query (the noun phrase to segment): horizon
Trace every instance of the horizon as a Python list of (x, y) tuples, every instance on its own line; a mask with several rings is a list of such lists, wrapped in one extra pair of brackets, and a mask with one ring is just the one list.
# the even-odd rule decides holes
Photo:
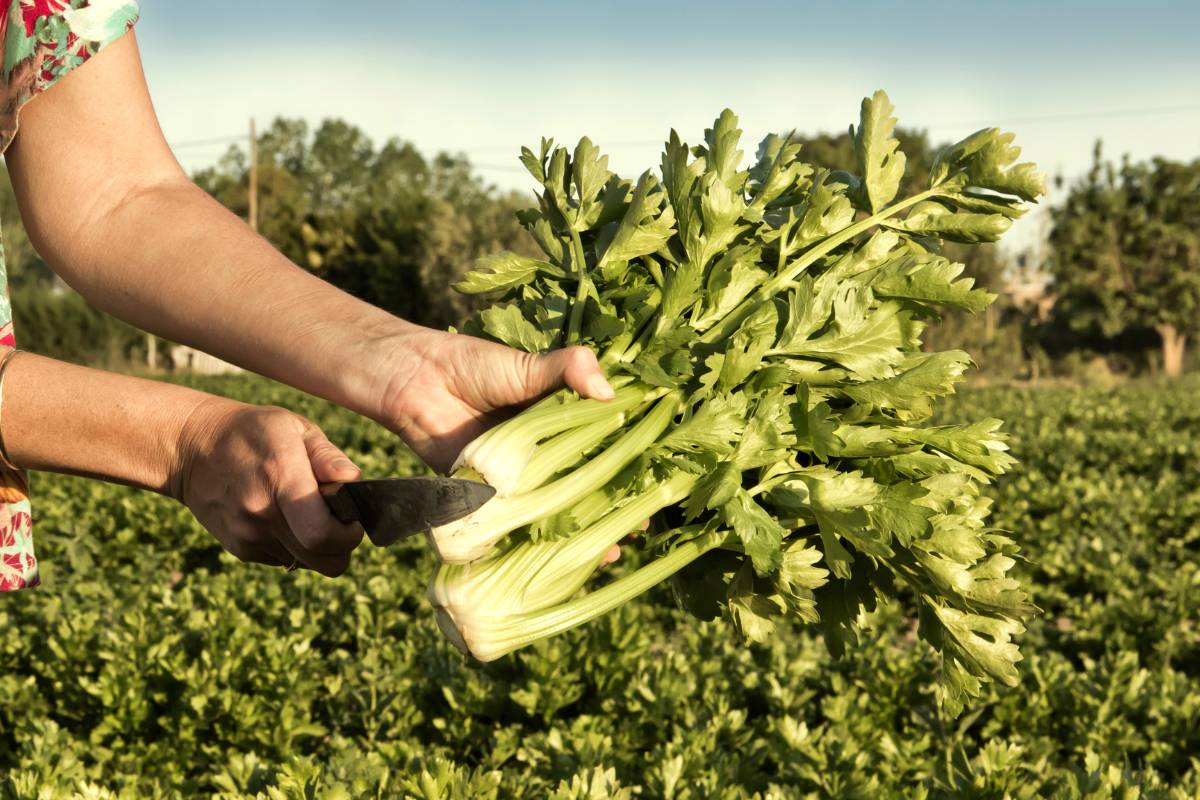
[[(137, 31), (150, 87), (166, 135), (189, 172), (211, 165), (257, 121), (260, 130), (277, 117), (301, 118), (311, 125), (337, 117), (362, 129), (378, 145), (392, 136), (410, 142), (427, 158), (439, 152), (462, 153), (485, 180), (501, 190), (530, 191), (533, 183), (515, 159), (520, 148), (547, 136), (569, 145), (585, 134), (610, 156), (610, 168), (626, 177), (657, 166), (662, 142), (672, 127), (693, 144), (722, 107), (738, 113), (748, 156), (765, 133), (795, 128), (805, 135), (840, 132), (857, 119), (858, 102), (879, 87), (889, 92), (901, 127), (927, 131), (932, 144), (954, 141), (982, 126), (1014, 130), (1024, 158), (1069, 185), (1086, 171), (1098, 138), (1108, 158), (1194, 160), (1200, 153), (1200, 5), (1150, 2), (1131, 14), (1115, 2), (1011, 3), (1001, 16), (989, 7), (935, 2), (901, 10), (877, 1), (855, 7), (873, 24), (846, 25), (847, 14), (823, 8), (732, 9), (710, 0), (679, 6), (646, 8), (627, 1), (545, 8), (526, 0), (496, 7), (477, 1), (446, 5), (360, 0), (351, 13), (331, 13), (325, 4), (295, 2), (281, 18), (266, 5), (217, 0), (200, 6), (144, 2)], [(1013, 253), (1037, 244), (1046, 223), (1045, 208), (1060, 199), (1050, 179), (1050, 192), (1040, 208), (1017, 223), (1005, 241)], [(737, 39), (726, 32), (740, 22), (751, 35)]]

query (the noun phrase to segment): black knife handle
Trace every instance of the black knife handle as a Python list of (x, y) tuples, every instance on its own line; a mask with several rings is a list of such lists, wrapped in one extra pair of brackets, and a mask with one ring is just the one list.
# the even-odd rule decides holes
[(335, 518), (340, 522), (347, 524), (360, 521), (361, 513), (350, 492), (346, 490), (345, 484), (339, 483), (320, 484), (319, 489), (326, 502)]

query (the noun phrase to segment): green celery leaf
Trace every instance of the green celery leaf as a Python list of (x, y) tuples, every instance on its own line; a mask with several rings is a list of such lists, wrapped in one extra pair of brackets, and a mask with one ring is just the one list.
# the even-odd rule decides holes
[(797, 539), (785, 544), (780, 568), (773, 578), (775, 589), (790, 613), (809, 623), (815, 623), (820, 620), (813, 591), (824, 585), (830, 575), (826, 569), (816, 566), (822, 556), (820, 550), (812, 546), (805, 539)]
[(565, 276), (562, 270), (547, 262), (524, 257), (507, 251), (483, 257), (477, 263), (478, 269), (469, 272), (453, 286), (457, 291), (467, 294), (481, 294), (520, 286), (532, 281), (540, 270), (560, 278)]
[(713, 550), (705, 554), (672, 576), (671, 584), (674, 596), (681, 607), (697, 618), (703, 620), (714, 620), (721, 615), (724, 600), (727, 594), (730, 577), (739, 569), (742, 560), (735, 554), (725, 550)]
[(782, 350), (789, 354), (826, 359), (845, 367), (865, 379), (874, 379), (887, 376), (902, 358), (901, 350), (906, 343), (908, 316), (894, 302), (873, 305), (871, 290), (851, 284), (843, 289), (834, 299), (834, 323), (832, 329), (819, 337), (799, 342), (789, 342)]
[(1009, 217), (994, 213), (987, 214), (953, 211), (937, 201), (924, 201), (913, 207), (905, 218), (898, 220), (891, 220), (884, 223), (892, 228), (924, 236), (933, 236), (956, 242), (970, 243), (995, 242), (1011, 227), (1012, 221)]
[(731, 500), (741, 487), (742, 481), (742, 471), (731, 462), (723, 461), (714, 469), (694, 486), (685, 506), (685, 517), (690, 521), (696, 519), (707, 510), (715, 510)]
[(1008, 444), (1000, 429), (1003, 423), (996, 419), (986, 419), (975, 423), (911, 430), (905, 435), (909, 441), (921, 443), (966, 464), (979, 468), (994, 476), (1004, 474), (1016, 461), (1008, 453)]
[(737, 632), (746, 640), (762, 643), (766, 641), (774, 631), (776, 626), (775, 618), (782, 616), (787, 610), (780, 598), (759, 591), (753, 570), (748, 563), (737, 572), (728, 587), (726, 600), (728, 612)]
[(758, 147), (756, 164), (749, 170), (749, 189), (752, 200), (751, 207), (760, 210), (766, 210), (771, 203), (785, 194), (807, 190), (806, 180), (813, 172), (812, 166), (797, 161), (802, 145), (794, 142), (793, 136), (781, 137), (776, 134), (770, 134), (763, 139)]
[(845, 192), (845, 186), (830, 179), (830, 173), (826, 172), (816, 176), (807, 196), (797, 234), (796, 246), (806, 247), (844, 229), (853, 221), (854, 209)]
[(934, 513), (931, 509), (918, 505), (915, 501), (925, 496), (929, 490), (909, 482), (901, 482), (883, 487), (876, 501), (867, 506), (867, 516), (872, 527), (906, 546), (914, 540), (927, 534), (930, 529), (930, 519)]
[(892, 116), (894, 109), (886, 94), (881, 89), (862, 101), (860, 123), (853, 133), (855, 155), (862, 178), (861, 191), (866, 201), (864, 205), (865, 210), (874, 213), (884, 208), (895, 198), (905, 171), (906, 157), (899, 149), (899, 142), (893, 135), (897, 120)]
[(903, 412), (903, 418), (923, 419), (932, 413), (932, 398), (952, 394), (956, 384), (972, 363), (968, 355), (960, 351), (947, 351), (937, 353), (909, 355), (903, 362), (897, 375), (873, 381), (841, 384), (832, 391), (859, 404), (873, 408)]
[(517, 219), (551, 261), (560, 268), (570, 261), (569, 248), (569, 240), (562, 238), (555, 233), (553, 227), (542, 212), (536, 209), (525, 209), (517, 213)]
[(980, 312), (994, 301), (995, 296), (984, 290), (974, 288), (974, 279), (959, 277), (965, 268), (963, 264), (955, 263), (937, 255), (908, 255), (891, 262), (873, 272), (868, 278), (869, 284), (877, 296), (910, 300), (933, 305), (951, 306), (973, 313)]
[(950, 715), (958, 715), (967, 701), (981, 696), (984, 680), (989, 677), (1008, 686), (1017, 686), (1020, 678), (1015, 665), (1022, 658), (1012, 638), (1024, 632), (1024, 627), (1018, 620), (966, 613), (929, 600), (922, 608), (920, 630), (922, 637), (943, 654), (943, 680), (939, 698)]
[(1037, 172), (1035, 164), (1029, 163), (1013, 164), (1020, 155), (1020, 148), (1011, 144), (1015, 136), (995, 128), (988, 128), (978, 131), (939, 153), (932, 169), (933, 184), (936, 185), (960, 175), (968, 188), (982, 189), (1007, 195), (1012, 195), (1033, 203), (1045, 192), (1044, 176)]
[[(854, 572), (831, 579), (814, 591), (825, 644), (830, 653), (837, 659), (845, 654), (847, 645), (856, 645), (858, 640), (856, 626), (861, 613), (874, 611), (877, 606), (877, 596), (871, 580), (878, 572), (870, 560), (862, 559), (855, 563)], [(829, 555), (827, 550), (824, 557), (828, 563)]]
[(697, 317), (694, 324), (700, 330), (705, 330), (725, 316), (761, 284), (767, 280), (768, 274), (758, 266), (762, 253), (761, 248), (750, 246), (736, 246), (725, 251), (709, 270), (702, 312)]
[(757, 573), (764, 576), (772, 573), (779, 567), (782, 558), (781, 545), (785, 532), (772, 515), (756, 502), (744, 489), (738, 488), (733, 497), (722, 506), (722, 514), (727, 525), (732, 528), (741, 542)]
[(670, 450), (697, 453), (711, 453), (723, 456), (731, 453), (746, 424), (747, 403), (742, 395), (719, 395), (701, 403), (692, 415), (677, 425), (659, 442), (660, 446)]
[(670, 206), (660, 210), (662, 194), (654, 191), (657, 183), (650, 173), (646, 171), (638, 180), (624, 216), (621, 220), (604, 228), (597, 244), (597, 251), (603, 253), (599, 260), (600, 267), (613, 262), (629, 261), (655, 252), (664, 247), (674, 230), (674, 215)]
[(730, 109), (724, 109), (711, 128), (704, 130), (705, 146), (697, 148), (699, 154), (705, 158), (707, 172), (715, 175), (728, 189), (740, 192), (747, 181), (748, 172), (738, 170), (745, 154), (738, 147), (742, 132), (737, 126), (738, 122), (736, 115)]
[(599, 219), (603, 206), (597, 196), (613, 175), (608, 169), (608, 157), (601, 154), (599, 150), (586, 136), (578, 142), (571, 161), (571, 181), (575, 188), (578, 203), (575, 213), (575, 230), (580, 231), (590, 229)]
[(529, 352), (540, 352), (548, 349), (553, 345), (554, 337), (536, 326), (522, 315), (521, 310), (515, 304), (486, 309), (482, 312), (481, 318), (485, 332), (497, 340), (512, 347)]
[(695, 366), (689, 346), (697, 339), (697, 331), (676, 319), (674, 326), (670, 326), (653, 339), (650, 344), (632, 363), (626, 364), (625, 368), (645, 382), (655, 386), (670, 388), (681, 386), (693, 377)]
[(768, 302), (759, 306), (746, 320), (726, 345), (725, 357), (717, 387), (721, 391), (733, 391), (755, 372), (774, 343), (777, 335), (778, 314), (774, 303)]

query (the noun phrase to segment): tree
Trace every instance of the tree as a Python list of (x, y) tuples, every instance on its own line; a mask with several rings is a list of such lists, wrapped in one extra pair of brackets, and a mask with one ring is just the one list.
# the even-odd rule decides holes
[(1048, 271), (1054, 277), (1060, 308), (1075, 330), (1098, 329), (1107, 337), (1139, 329), (1154, 329), (1160, 338), (1163, 370), (1173, 377), (1182, 371), (1187, 341), (1200, 331), (1200, 159), (1186, 164), (1160, 158), (1134, 164), (1125, 159), (1119, 168), (1101, 158), (1101, 145), (1097, 142), (1092, 167), (1085, 178), (1071, 188), (1066, 201), (1053, 212)]
[[(427, 160), (410, 144), (393, 138), (377, 148), (361, 130), (341, 120), (327, 120), (311, 132), (303, 121), (278, 119), (259, 137), (259, 230), (290, 259), (346, 291), (415, 322), (440, 327), (460, 323), (480, 300), (456, 294), (451, 287), (482, 255), (500, 249), (527, 250), (528, 246), (515, 217), (515, 210), (525, 204), (486, 185), (473, 171), (464, 156), (441, 154)], [(214, 168), (196, 174), (195, 181), (235, 213), (246, 215), (248, 171), (245, 154), (235, 148)]]

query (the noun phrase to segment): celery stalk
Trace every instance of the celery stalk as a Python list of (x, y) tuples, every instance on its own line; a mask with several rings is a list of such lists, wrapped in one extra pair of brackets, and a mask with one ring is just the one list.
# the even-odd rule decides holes
[[(460, 565), (442, 565), (429, 586), (429, 599), (438, 612), (439, 624), (453, 642), (482, 660), (493, 652), (492, 633), (503, 629), (505, 637), (512, 635), (506, 623), (568, 602), (594, 572), (608, 549), (652, 514), (683, 499), (699, 479), (687, 473), (679, 473), (630, 501), (574, 536), (545, 542), (525, 541), (496, 556)], [(516, 648), (511, 647), (490, 656), (495, 657)], [(573, 623), (580, 624), (591, 616)]]
[(558, 513), (605, 484), (653, 443), (666, 429), (677, 412), (679, 403), (677, 395), (671, 394), (660, 399), (642, 419), (600, 454), (566, 476), (523, 495), (493, 498), (472, 514), (455, 522), (435, 528), (430, 532), (430, 539), (440, 559), (445, 563), (462, 564), (484, 556), (511, 531), (545, 517)]
[(725, 539), (725, 533), (712, 532), (685, 542), (634, 572), (608, 585), (569, 601), (540, 610), (506, 616), (493, 614), (472, 616), (465, 620), (458, 618), (446, 607), (436, 607), (439, 627), (456, 646), (481, 661), (491, 661), (536, 641), (564, 632), (605, 614), (660, 583), (697, 558), (720, 545)]
[(645, 387), (635, 384), (617, 390), (614, 399), (608, 402), (587, 399), (553, 403), (544, 401), (524, 413), (489, 430), (468, 444), (453, 465), (453, 471), (466, 467), (474, 470), (496, 489), (499, 498), (513, 493), (523, 471), (535, 452), (538, 442), (564, 431), (617, 417), (641, 405), (653, 392)]
[(588, 453), (612, 433), (623, 427), (628, 416), (622, 413), (583, 427), (561, 433), (540, 446), (523, 471), (517, 484), (515, 494), (524, 494), (538, 488), (558, 473), (582, 461)]

